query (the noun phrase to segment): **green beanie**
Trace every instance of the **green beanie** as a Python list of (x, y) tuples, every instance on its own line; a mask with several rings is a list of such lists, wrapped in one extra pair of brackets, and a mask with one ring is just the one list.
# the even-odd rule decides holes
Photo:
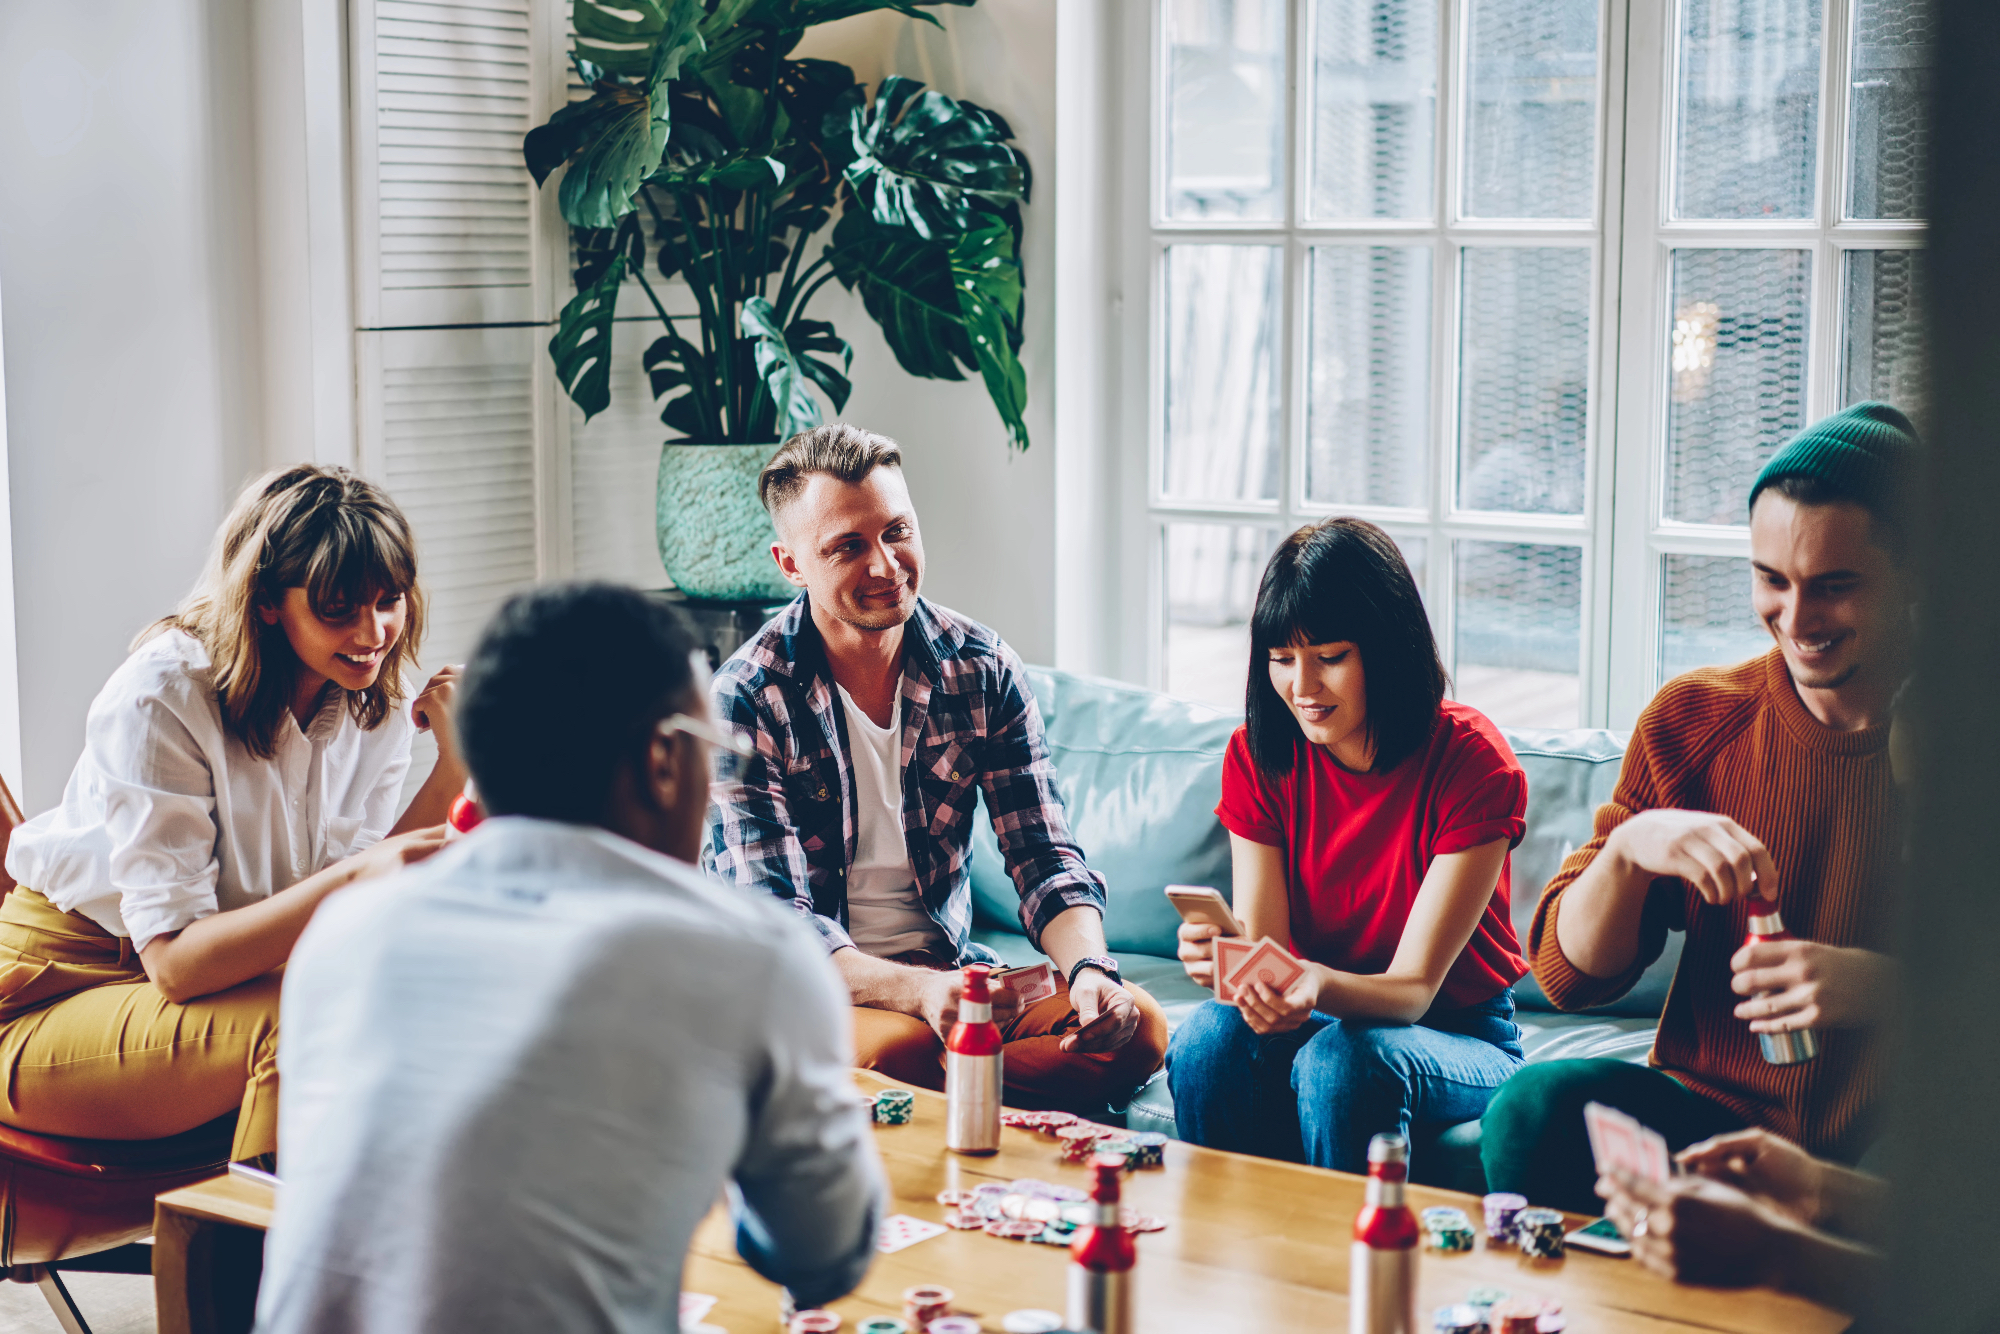
[(1752, 509), (1764, 487), (1782, 478), (1797, 476), (1818, 480), (1833, 494), (1858, 504), (1884, 518), (1898, 513), (1918, 461), (1918, 437), (1907, 415), (1885, 402), (1866, 401), (1837, 412), (1804, 429), (1777, 452), (1756, 476), (1749, 498)]

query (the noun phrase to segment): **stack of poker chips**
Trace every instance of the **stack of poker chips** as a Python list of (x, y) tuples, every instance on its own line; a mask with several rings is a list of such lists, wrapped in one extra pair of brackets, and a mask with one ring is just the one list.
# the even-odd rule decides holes
[(1446, 1206), (1425, 1208), (1419, 1217), (1427, 1235), (1429, 1249), (1441, 1252), (1470, 1252), (1474, 1246), (1474, 1231), (1468, 1215), (1462, 1209)]
[(1462, 1303), (1436, 1308), (1433, 1318), (1433, 1334), (1487, 1334), (1487, 1314), (1485, 1309), (1466, 1303)]
[(1137, 1132), (1127, 1137), (1132, 1147), (1130, 1166), (1135, 1169), (1161, 1168), (1164, 1164), (1164, 1148), (1167, 1142), (1167, 1135), (1150, 1132)]
[(1483, 1202), (1485, 1227), (1488, 1244), (1494, 1246), (1513, 1245), (1515, 1220), (1519, 1213), (1529, 1205), (1526, 1197), (1516, 1193), (1501, 1192), (1484, 1195)]
[(1098, 1143), (1108, 1137), (1111, 1133), (1103, 1127), (1081, 1122), (1060, 1126), (1055, 1132), (1060, 1145), (1061, 1158), (1065, 1163), (1083, 1164), (1089, 1162)]
[(925, 1334), (982, 1334), (982, 1327), (978, 1320), (970, 1317), (954, 1315), (947, 1315), (932, 1321), (925, 1328)]
[(825, 1310), (804, 1310), (796, 1313), (790, 1324), (790, 1334), (836, 1334), (843, 1322), (837, 1313)]
[(878, 1093), (872, 1101), (875, 1123), (893, 1125), (905, 1125), (911, 1122), (914, 1109), (914, 1095), (907, 1090), (889, 1089)]
[(1486, 1328), (1490, 1334), (1561, 1334), (1567, 1327), (1562, 1305), (1559, 1301), (1529, 1297), (1505, 1297), (1486, 1311)]
[(1055, 1334), (1063, 1328), (1063, 1318), (1054, 1312), (1038, 1309), (1024, 1309), (1008, 1313), (1003, 1317), (1002, 1328), (1005, 1334)]
[(1499, 1302), (1508, 1298), (1510, 1294), (1506, 1290), (1493, 1286), (1476, 1286), (1469, 1291), (1465, 1300), (1467, 1305), (1471, 1305), (1483, 1313)]
[(1559, 1211), (1543, 1208), (1527, 1208), (1520, 1211), (1515, 1217), (1515, 1238), (1521, 1253), (1528, 1258), (1551, 1259), (1562, 1258), (1565, 1252), (1564, 1237), (1564, 1217)]
[(904, 1318), (915, 1330), (928, 1330), (932, 1323), (948, 1315), (955, 1294), (950, 1289), (935, 1285), (922, 1285), (909, 1288), (903, 1294)]
[(910, 1334), (909, 1325), (904, 1321), (893, 1316), (872, 1317), (861, 1322), (857, 1329), (857, 1334)]

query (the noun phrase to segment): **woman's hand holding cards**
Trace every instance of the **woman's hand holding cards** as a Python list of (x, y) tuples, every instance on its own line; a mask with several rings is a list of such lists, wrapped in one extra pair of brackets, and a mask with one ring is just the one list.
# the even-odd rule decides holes
[(1305, 964), (1288, 986), (1280, 992), (1261, 979), (1249, 979), (1236, 989), (1236, 1003), (1247, 1025), (1255, 1032), (1262, 1035), (1292, 1031), (1303, 1024), (1318, 1005), (1319, 981), (1311, 964)]

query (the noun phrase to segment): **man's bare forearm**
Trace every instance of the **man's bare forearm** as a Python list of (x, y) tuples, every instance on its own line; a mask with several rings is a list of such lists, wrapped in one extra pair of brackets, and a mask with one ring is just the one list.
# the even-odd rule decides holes
[(1616, 829), (1579, 877), (1563, 890), (1556, 911), (1556, 942), (1573, 967), (1594, 978), (1613, 978), (1627, 971), (1638, 956), (1640, 927), (1648, 889), (1654, 876), (1626, 859)]
[(923, 988), (935, 976), (927, 970), (896, 963), (869, 955), (855, 947), (847, 946), (834, 952), (832, 960), (846, 983), (853, 1004), (860, 1007), (886, 1010), (922, 1017)]
[(1042, 931), (1040, 942), (1041, 949), (1065, 977), (1083, 957), (1108, 954), (1100, 913), (1093, 906), (1079, 905), (1067, 909), (1049, 921)]

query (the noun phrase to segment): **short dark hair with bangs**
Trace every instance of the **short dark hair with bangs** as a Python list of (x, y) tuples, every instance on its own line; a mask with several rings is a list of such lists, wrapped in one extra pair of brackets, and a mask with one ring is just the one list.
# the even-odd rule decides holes
[(1277, 548), (1263, 571), (1253, 614), (1246, 698), (1247, 735), (1253, 760), (1268, 774), (1289, 773), (1304, 738), (1294, 714), (1269, 681), (1268, 651), (1294, 644), (1354, 643), (1360, 655), (1366, 686), (1366, 724), (1375, 749), (1373, 772), (1390, 771), (1424, 743), (1435, 725), (1448, 681), (1417, 584), (1395, 541), (1379, 527), (1357, 518), (1337, 517), (1302, 527)]

